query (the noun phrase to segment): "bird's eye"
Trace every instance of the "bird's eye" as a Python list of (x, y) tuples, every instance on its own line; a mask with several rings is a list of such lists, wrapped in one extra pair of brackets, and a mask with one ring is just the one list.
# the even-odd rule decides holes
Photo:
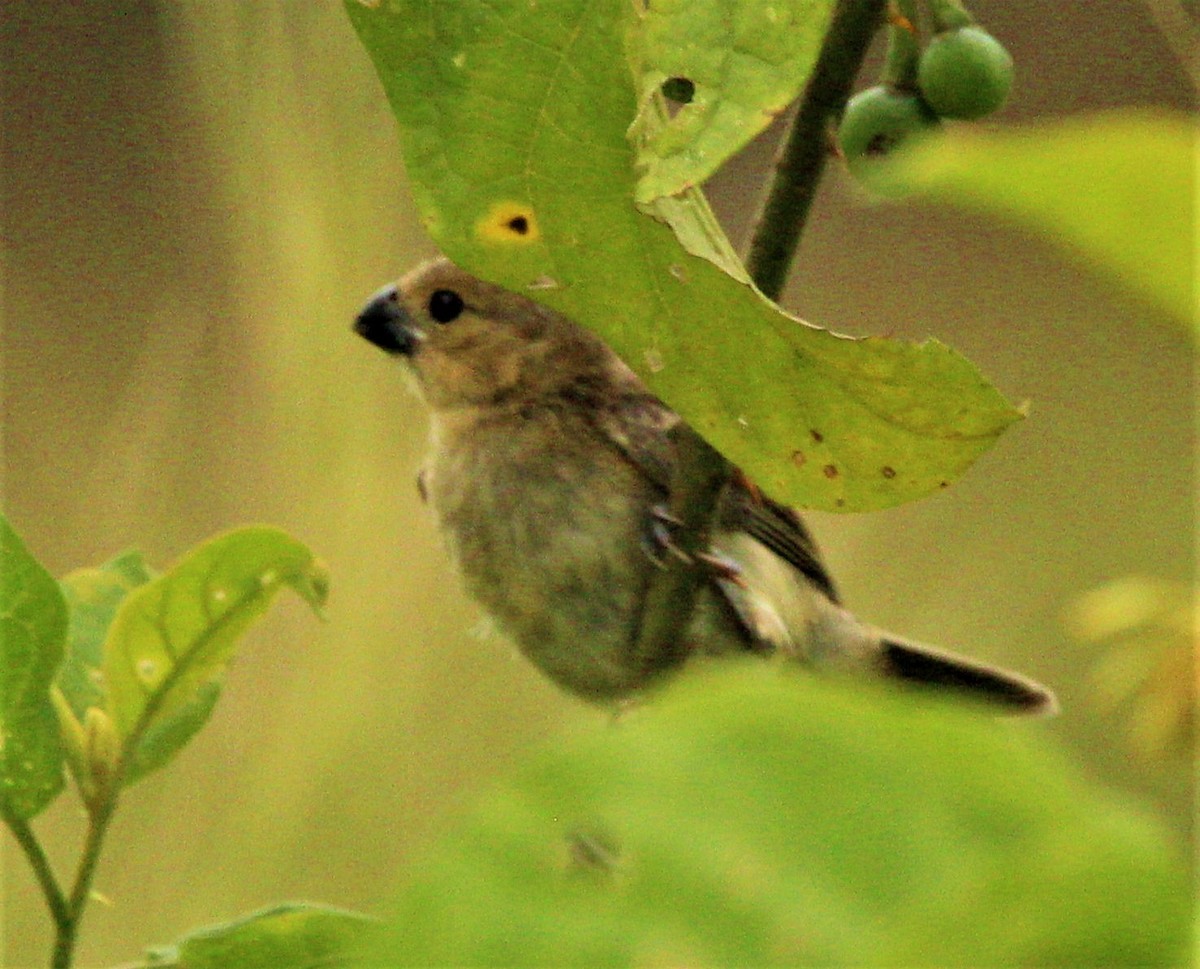
[(464, 309), (464, 303), (462, 299), (455, 291), (441, 289), (433, 292), (429, 298), (428, 309), (430, 316), (439, 323), (449, 323), (458, 317)]

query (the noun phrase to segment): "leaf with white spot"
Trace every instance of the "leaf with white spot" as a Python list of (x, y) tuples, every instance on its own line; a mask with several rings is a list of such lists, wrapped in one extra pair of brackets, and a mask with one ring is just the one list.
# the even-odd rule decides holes
[(123, 600), (108, 632), (104, 647), (103, 674), (107, 709), (120, 737), (128, 765), (124, 780), (127, 784), (169, 761), (207, 720), (219, 692), (220, 681), (241, 635), (265, 611), (281, 587), (290, 587), (319, 613), (327, 592), (327, 573), (308, 548), (277, 528), (250, 525), (218, 536), (195, 548), (167, 572), (130, 592)]
[(121, 603), (129, 592), (151, 580), (155, 575), (140, 552), (131, 550), (118, 555), (101, 566), (78, 569), (61, 578), (59, 584), (66, 601), (70, 615), (65, 658), (57, 676), (57, 684), (75, 715), (82, 723), (90, 706), (104, 706), (104, 692), (101, 677), (104, 644), (110, 626)]
[(62, 658), (67, 628), (67, 608), (56, 581), (25, 547), (4, 517), (0, 514), (0, 813), (24, 819), (33, 817), (53, 800), (63, 786), (63, 753), (57, 717), (48, 690)]

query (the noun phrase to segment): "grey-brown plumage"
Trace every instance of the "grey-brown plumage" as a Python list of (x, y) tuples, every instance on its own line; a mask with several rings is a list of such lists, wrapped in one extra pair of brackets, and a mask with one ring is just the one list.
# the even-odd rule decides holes
[[(645, 592), (656, 566), (647, 548), (656, 509), (668, 499), (673, 460), (669, 431), (679, 420), (598, 338), (561, 315), (525, 297), (473, 278), (444, 259), (423, 265), (375, 296), (359, 316), (355, 329), (378, 347), (404, 357), (431, 414), (431, 450), (421, 473), (422, 492), (434, 510), (469, 590), (530, 659), (561, 686), (592, 701), (615, 701), (635, 693), (655, 674), (633, 656)], [(843, 607), (812, 538), (796, 513), (764, 496), (736, 475), (719, 501), (712, 552), (736, 566), (736, 576), (716, 569), (701, 589), (687, 632), (688, 653), (782, 652), (819, 667), (859, 670), (954, 688), (1018, 709), (1042, 712), (1054, 707), (1050, 691), (1023, 677), (893, 637), (861, 622)]]

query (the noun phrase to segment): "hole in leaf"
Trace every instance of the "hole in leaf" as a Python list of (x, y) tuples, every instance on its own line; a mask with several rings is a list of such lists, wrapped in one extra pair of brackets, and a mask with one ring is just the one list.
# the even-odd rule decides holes
[(661, 86), (661, 92), (666, 99), (674, 104), (683, 105), (691, 104), (695, 95), (695, 83), (688, 78), (676, 76), (666, 79)]

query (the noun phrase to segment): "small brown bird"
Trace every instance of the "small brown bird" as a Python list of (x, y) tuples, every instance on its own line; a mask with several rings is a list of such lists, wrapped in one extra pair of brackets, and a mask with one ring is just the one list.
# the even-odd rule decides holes
[[(430, 454), (418, 478), (422, 494), (434, 510), (470, 592), (537, 666), (562, 687), (592, 701), (611, 702), (636, 694), (660, 672), (634, 655), (645, 598), (661, 546), (674, 457), (669, 431), (680, 421), (599, 338), (555, 311), (468, 274), (442, 258), (419, 267), (373, 297), (356, 320), (355, 331), (386, 352), (403, 357), (431, 413)], [(808, 531), (794, 511), (767, 498), (741, 476), (733, 475), (719, 501), (712, 543), (713, 560), (685, 633), (688, 654), (783, 653), (818, 668), (851, 669), (949, 688), (1021, 711), (1050, 712), (1056, 703), (1050, 691), (1025, 677), (894, 637), (862, 622), (844, 608)]]

